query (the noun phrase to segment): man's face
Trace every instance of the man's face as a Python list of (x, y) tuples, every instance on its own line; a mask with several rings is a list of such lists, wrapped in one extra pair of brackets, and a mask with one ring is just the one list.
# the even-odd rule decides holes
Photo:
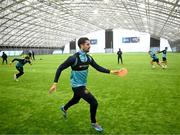
[(81, 45), (81, 50), (83, 50), (85, 52), (89, 52), (91, 46), (90, 45), (90, 41), (88, 40), (86, 40), (84, 44)]

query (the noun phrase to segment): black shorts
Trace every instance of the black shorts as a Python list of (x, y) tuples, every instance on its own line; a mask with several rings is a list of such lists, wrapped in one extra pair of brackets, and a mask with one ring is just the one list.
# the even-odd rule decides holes
[(16, 69), (20, 72), (22, 73), (23, 71), (23, 67), (20, 67), (16, 66)]
[(97, 104), (97, 100), (96, 99), (88, 90), (85, 86), (79, 86), (81, 87), (72, 88), (72, 89), (74, 93), (74, 97), (73, 95), (74, 100), (78, 100), (78, 101), (82, 98), (90, 104)]
[(87, 100), (87, 99), (94, 102), (94, 101), (97, 102), (95, 98), (88, 90), (85, 86), (80, 86), (78, 87), (72, 88), (73, 91), (75, 96), (79, 98), (83, 98), (83, 99)]
[(159, 63), (159, 59), (157, 58), (158, 59), (154, 59), (151, 61)]
[(165, 61), (167, 60), (166, 57), (162, 57), (162, 60)]

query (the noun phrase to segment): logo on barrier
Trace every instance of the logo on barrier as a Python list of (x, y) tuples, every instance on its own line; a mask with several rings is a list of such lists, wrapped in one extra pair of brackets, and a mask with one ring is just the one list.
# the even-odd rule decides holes
[(97, 39), (90, 39), (90, 44), (92, 45), (96, 45), (97, 43)]
[(136, 43), (140, 42), (140, 38), (138, 37), (123, 37), (122, 39), (122, 43)]

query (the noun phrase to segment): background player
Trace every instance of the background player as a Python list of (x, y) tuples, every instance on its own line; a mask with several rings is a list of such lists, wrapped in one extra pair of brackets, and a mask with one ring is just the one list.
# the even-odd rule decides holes
[(14, 61), (18, 61), (16, 65), (16, 69), (20, 72), (16, 74), (14, 74), (14, 80), (18, 81), (18, 78), (24, 74), (23, 66), (27, 63), (30, 63), (28, 64), (32, 65), (30, 59), (30, 58), (31, 57), (27, 56), (23, 59), (19, 59), (17, 58), (13, 59), (11, 63), (10, 64), (14, 62)]
[(168, 47), (165, 47), (165, 49), (161, 51), (157, 52), (160, 53), (162, 53), (162, 62), (160, 63), (164, 64), (164, 68), (167, 68), (167, 51)]
[(155, 68), (154, 62), (158, 63), (156, 64), (158, 65), (163, 68), (164, 68), (162, 64), (161, 66), (161, 62), (160, 64), (159, 59), (153, 51), (150, 51), (148, 52), (152, 59), (150, 63), (151, 63), (153, 69), (154, 68)]

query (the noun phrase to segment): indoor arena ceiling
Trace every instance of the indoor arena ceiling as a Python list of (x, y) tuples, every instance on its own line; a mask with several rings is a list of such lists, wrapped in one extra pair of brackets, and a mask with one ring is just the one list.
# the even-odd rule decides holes
[(59, 47), (63, 46), (70, 41), (82, 35), (99, 30), (119, 28), (134, 30), (148, 33), (155, 37), (162, 37), (174, 41), (180, 38), (180, 0), (0, 0), (0, 46), (10, 46), (43, 47)]

